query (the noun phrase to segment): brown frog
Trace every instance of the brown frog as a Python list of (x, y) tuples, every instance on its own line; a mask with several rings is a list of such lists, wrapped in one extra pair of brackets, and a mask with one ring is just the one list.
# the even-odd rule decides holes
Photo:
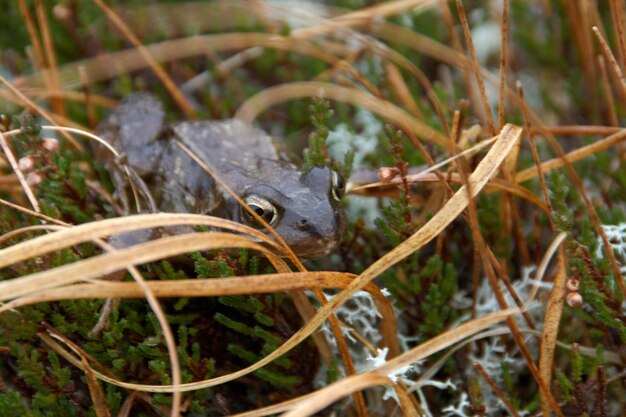
[[(346, 219), (339, 203), (345, 187), (343, 178), (336, 172), (326, 167), (316, 168), (303, 172), (297, 168), (289, 154), (264, 132), (236, 120), (182, 122), (166, 125), (163, 104), (149, 93), (134, 93), (126, 98), (99, 126), (98, 133), (125, 156), (127, 165), (142, 179), (150, 193), (158, 210), (169, 212), (183, 212), (207, 214), (229, 219), (261, 229), (257, 221), (217, 184), (214, 179), (177, 144), (177, 139), (214, 169), (235, 193), (270, 225), (301, 258), (313, 258), (324, 256), (337, 247), (345, 231)], [(114, 182), (118, 188), (127, 185), (125, 174), (109, 160), (106, 165), (111, 169)]]

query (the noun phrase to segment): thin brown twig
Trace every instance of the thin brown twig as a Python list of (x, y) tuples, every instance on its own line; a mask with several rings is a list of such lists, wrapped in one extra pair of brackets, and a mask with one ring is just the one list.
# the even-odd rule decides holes
[[(515, 182), (520, 183), (527, 181), (537, 176), (540, 171), (544, 173), (565, 166), (571, 168), (571, 164), (579, 160), (601, 151), (606, 150), (626, 140), (626, 129), (620, 129), (615, 133), (603, 139), (588, 145), (579, 148), (566, 154), (561, 150), (558, 157), (542, 162), (539, 168), (535, 166), (518, 172), (515, 177)], [(541, 129), (538, 130), (532, 129), (532, 133), (541, 131)]]
[(585, 30), (578, 30), (581, 38), (580, 53), (582, 59), (579, 61), (582, 67), (588, 82), (587, 85), (594, 93), (596, 84), (590, 81), (594, 81), (596, 76), (593, 64), (594, 49), (593, 51), (593, 41), (587, 28), (591, 27), (594, 24), (601, 23), (594, 19), (594, 15), (597, 16), (592, 2), (572, 2), (578, 9), (578, 13), (576, 16), (576, 21), (572, 22), (574, 28), (585, 28)]
[(6, 200), (0, 198), (0, 204), (1, 204), (24, 213), (30, 216), (36, 217), (46, 222), (52, 223), (54, 224), (67, 226), (69, 224), (62, 221), (26, 208), (19, 205)]
[(507, 396), (497, 385), (494, 380), (490, 377), (482, 366), (478, 361), (472, 362), (472, 364), (476, 370), (485, 380), (489, 385), (498, 398), (502, 401), (509, 411), (514, 417), (519, 417), (519, 414), (514, 406), (507, 397)]
[(592, 135), (607, 136), (616, 133), (623, 129), (620, 127), (616, 127), (592, 125), (561, 125), (559, 126), (544, 126), (531, 129), (533, 133), (543, 134), (545, 132), (557, 136), (568, 135)]
[[(43, 0), (35, 0), (35, 7), (38, 21), (41, 31), (46, 61), (46, 68), (49, 74), (50, 87), (55, 90), (61, 90), (58, 73), (56, 56), (48, 23), (43, 2)], [(66, 113), (64, 104), (62, 100), (58, 98), (52, 98), (52, 107), (55, 113), (59, 114), (60, 116), (65, 117)]]
[(597, 56), (598, 63), (601, 79), (601, 85), (604, 92), (606, 111), (607, 116), (609, 124), (615, 127), (619, 126), (618, 118), (616, 111), (616, 107), (608, 75), (604, 57), (601, 55)]
[(505, 89), (506, 81), (507, 59), (508, 49), (507, 47), (508, 43), (507, 41), (509, 24), (508, 15), (508, 0), (503, 0), (503, 9), (501, 23), (501, 39), (500, 62), (499, 73), (500, 71), (499, 93), (498, 116), (498, 128), (501, 129), (504, 125)]
[(595, 26), (592, 28), (600, 44), (601, 48), (606, 60), (610, 63), (610, 68), (612, 69), (615, 76), (618, 80), (621, 88), (621, 95), (626, 101), (626, 78), (616, 59), (611, 50), (608, 44), (600, 32), (597, 26)]
[(466, 42), (468, 51), (470, 55), (470, 60), (473, 72), (479, 87), (481, 97), (483, 106), (484, 116), (485, 116), (488, 129), (491, 135), (495, 135), (496, 131), (493, 120), (491, 109), (485, 88), (480, 67), (474, 47), (464, 7), (461, 0), (457, 0), (456, 3)]
[(18, 4), (19, 8), (24, 20), (25, 24), (33, 49), (36, 67), (36, 68), (40, 69), (44, 68), (45, 64), (41, 45), (40, 41), (38, 37), (33, 18), (24, 0), (18, 0)]
[(388, 81), (399, 99), (413, 115), (420, 119), (424, 119), (424, 116), (417, 105), (408, 87), (396, 65), (388, 63), (385, 66)]
[[(447, 0), (439, 0), (439, 7), (452, 44), (452, 47), (458, 56), (462, 57), (462, 63), (459, 65), (462, 69), (462, 74), (464, 78), (465, 84), (467, 86), (468, 94), (472, 103), (480, 101), (475, 86), (472, 82), (472, 78), (469, 69), (469, 59), (464, 54), (463, 47), (455, 27), (456, 26)], [(415, 33), (410, 31), (410, 36), (414, 37)]]
[[(60, 125), (56, 122), (56, 117), (50, 114), (27, 97), (23, 94), (9, 82), (5, 78), (0, 75), (0, 83), (9, 89), (17, 98), (21, 100), (23, 104), (31, 109), (54, 125), (56, 126)], [(74, 147), (79, 150), (83, 149), (81, 144), (68, 133), (62, 131), (61, 133), (68, 141)]]
[[(85, 96), (83, 92), (62, 90), (56, 90), (37, 88), (25, 88), (20, 90), (26, 97), (30, 97), (35, 100), (44, 99), (51, 97), (59, 97), (66, 101), (85, 103)], [(92, 93), (90, 98), (93, 104), (111, 109), (117, 105), (117, 100), (112, 99), (101, 95), (94, 94)], [(11, 101), (21, 106), (21, 102), (15, 99), (12, 94), (4, 90), (0, 90), (0, 97), (8, 101)]]
[(90, 83), (88, 74), (84, 66), (80, 66), (78, 70), (81, 82), (83, 92), (87, 116), (87, 120), (89, 128), (95, 127), (97, 122), (96, 120), (96, 116), (93, 105), (92, 95), (90, 89)]
[(179, 107), (188, 118), (195, 119), (195, 112), (180, 90), (169, 76), (152, 56), (132, 31), (113, 10), (105, 4), (103, 0), (93, 0), (97, 6), (101, 8), (107, 17), (120, 32), (137, 48), (139, 52), (162, 83)]
[(611, 11), (611, 17), (615, 31), (618, 55), (623, 69), (626, 69), (626, 45), (624, 25), (625, 15), (624, 2), (620, 0), (610, 0), (609, 4)]
[[(537, 170), (545, 202), (548, 207), (550, 214), (554, 212), (551, 205), (550, 194), (545, 181), (545, 177), (541, 167), (541, 161), (539, 156), (533, 131), (532, 132), (530, 122), (523, 111), (522, 115), (524, 122), (524, 126), (529, 138), (530, 146), (532, 154)], [(518, 80), (517, 85), (518, 93), (521, 100), (525, 100), (524, 95), (524, 90), (522, 84)], [(548, 218), (552, 231), (556, 231), (556, 228), (551, 215), (549, 215)]]
[(38, 201), (33, 192), (31, 188), (18, 165), (17, 161), (12, 151), (5, 138), (5, 135), (0, 131), (0, 145), (12, 169), (16, 175), (24, 192), (27, 197), (33, 208), (37, 212), (41, 211)]

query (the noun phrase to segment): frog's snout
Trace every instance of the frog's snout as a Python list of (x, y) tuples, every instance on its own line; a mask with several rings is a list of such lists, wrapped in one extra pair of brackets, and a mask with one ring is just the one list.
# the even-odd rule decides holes
[(286, 237), (298, 237), (295, 239), (287, 239), (291, 247), (300, 257), (309, 259), (321, 257), (326, 255), (338, 247), (344, 235), (346, 228), (346, 223), (345, 214), (339, 208), (329, 212), (327, 218), (314, 220), (303, 218), (292, 224), (293, 232), (292, 236), (287, 235)]

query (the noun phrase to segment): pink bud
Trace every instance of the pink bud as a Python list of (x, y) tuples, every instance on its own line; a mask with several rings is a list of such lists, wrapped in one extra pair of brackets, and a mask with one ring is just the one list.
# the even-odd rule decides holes
[(566, 299), (567, 304), (571, 307), (578, 307), (582, 305), (583, 301), (583, 299), (579, 292), (571, 292), (567, 294)]
[(30, 156), (25, 156), (27, 157), (22, 157), (18, 162), (18, 168), (23, 172), (28, 172), (32, 170), (34, 166), (35, 162), (34, 158)]
[(568, 290), (573, 292), (578, 290), (580, 284), (579, 280), (573, 278), (569, 278), (566, 283), (566, 286)]
[(48, 137), (43, 137), (42, 140), (42, 146), (48, 151), (52, 153), (52, 152), (56, 152), (59, 148), (59, 143), (57, 139)]
[(392, 180), (395, 176), (397, 176), (398, 172), (397, 168), (383, 167), (382, 167), (378, 169), (378, 176), (382, 182), (388, 182)]
[(26, 180), (27, 184), (32, 185), (36, 185), (40, 183), (43, 179), (43, 178), (39, 173), (35, 172), (31, 172), (26, 176)]
[(70, 18), (72, 13), (70, 9), (67, 7), (63, 5), (57, 5), (53, 7), (53, 14), (56, 19), (60, 21), (66, 20)]

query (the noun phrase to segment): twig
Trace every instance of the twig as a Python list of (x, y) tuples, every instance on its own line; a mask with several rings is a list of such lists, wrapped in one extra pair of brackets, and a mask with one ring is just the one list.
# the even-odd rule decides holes
[(476, 370), (485, 380), (489, 384), (493, 391), (500, 399), (505, 405), (510, 412), (514, 417), (520, 417), (517, 411), (513, 405), (509, 400), (504, 392), (499, 388), (495, 382), (487, 373), (479, 362), (475, 361), (472, 364)]
[(622, 96), (626, 101), (626, 78), (616, 59), (607, 43), (600, 32), (597, 26), (593, 26), (592, 30), (593, 30), (601, 46), (602, 51), (605, 57), (610, 64), (610, 68), (612, 68), (614, 74), (620, 82)]
[[(54, 117), (42, 108), (36, 104), (23, 94), (17, 89), (9, 82), (5, 78), (0, 75), (0, 83), (6, 87), (27, 106), (54, 125), (59, 126), (56, 122)], [(74, 147), (79, 150), (83, 150), (82, 146), (79, 142), (66, 132), (60, 132), (68, 141)]]
[(503, 0), (503, 10), (501, 22), (501, 41), (500, 62), (500, 66), (499, 70), (500, 74), (499, 91), (498, 120), (498, 126), (501, 130), (504, 124), (505, 90), (506, 81), (507, 59), (508, 50), (507, 47), (507, 39), (509, 22), (508, 19), (508, 0)]
[(471, 59), (470, 60), (475, 77), (479, 87), (484, 111), (488, 128), (491, 135), (495, 135), (496, 131), (490, 106), (486, 92), (478, 61), (474, 47), (465, 11), (461, 0), (457, 0), (456, 4), (459, 14), (459, 18), (461, 22), (466, 42)]
[(187, 100), (170, 77), (148, 51), (130, 29), (114, 11), (101, 0), (93, 0), (97, 6), (101, 8), (107, 17), (120, 32), (136, 47), (141, 55), (152, 69), (168, 91), (174, 100), (188, 118), (195, 119), (195, 112)]
[(20, 169), (14, 155), (5, 139), (5, 135), (0, 131), (0, 145), (7, 158), (8, 161), (12, 169), (15, 173), (25, 193), (33, 208), (36, 212), (40, 212), (41, 210), (38, 202), (33, 192)]
[[(38, 21), (41, 31), (46, 59), (46, 68), (49, 74), (50, 87), (55, 90), (61, 90), (58, 73), (56, 56), (43, 3), (43, 0), (36, 0), (35, 7)], [(56, 97), (52, 99), (52, 106), (55, 112), (61, 116), (65, 117), (66, 115), (64, 104), (62, 100)]]

